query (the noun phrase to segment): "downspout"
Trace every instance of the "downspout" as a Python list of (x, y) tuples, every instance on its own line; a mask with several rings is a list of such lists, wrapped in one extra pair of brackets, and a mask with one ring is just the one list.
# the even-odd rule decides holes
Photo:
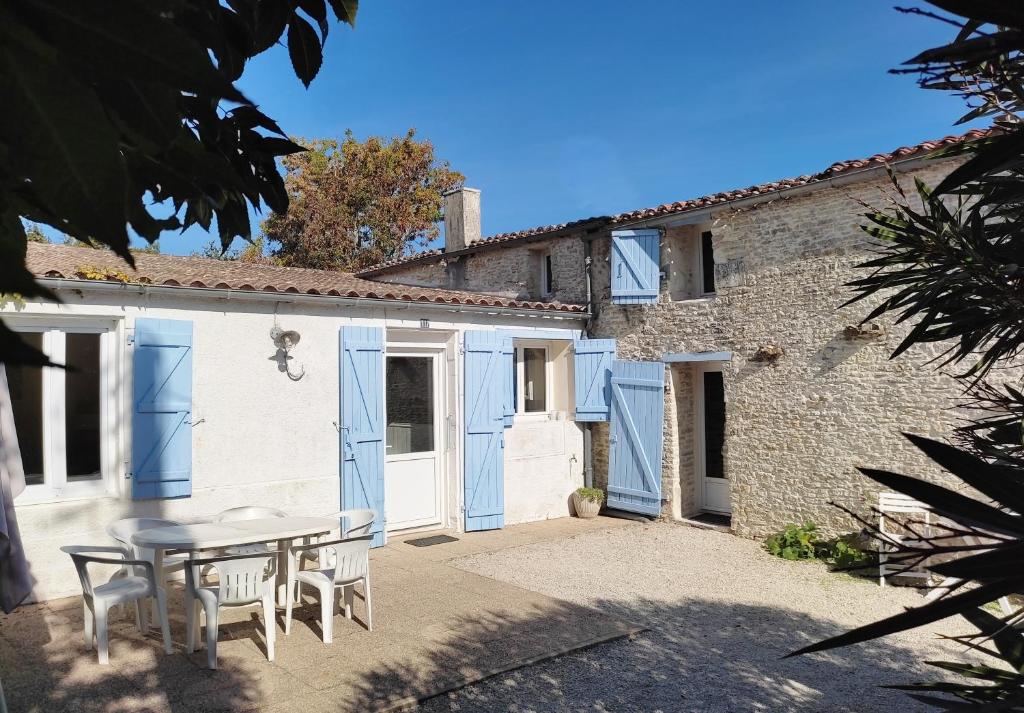
[[(584, 235), (581, 239), (583, 243), (587, 314), (587, 319), (583, 332), (589, 338), (595, 316), (596, 306), (593, 296), (592, 253), (592, 241)], [(593, 440), (592, 423), (587, 421), (584, 425), (583, 457), (584, 463), (584, 487), (592, 488), (594, 484), (593, 451), (592, 446)]]

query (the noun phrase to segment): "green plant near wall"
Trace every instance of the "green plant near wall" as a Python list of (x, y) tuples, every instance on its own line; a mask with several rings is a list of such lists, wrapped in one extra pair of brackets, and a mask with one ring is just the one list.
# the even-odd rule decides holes
[(604, 491), (598, 488), (581, 487), (576, 490), (576, 494), (582, 499), (592, 502), (603, 503), (605, 498), (605, 494)]
[(802, 525), (788, 523), (783, 530), (770, 536), (766, 539), (764, 547), (769, 553), (787, 560), (798, 560), (815, 559), (819, 540), (816, 525), (812, 522), (807, 522)]

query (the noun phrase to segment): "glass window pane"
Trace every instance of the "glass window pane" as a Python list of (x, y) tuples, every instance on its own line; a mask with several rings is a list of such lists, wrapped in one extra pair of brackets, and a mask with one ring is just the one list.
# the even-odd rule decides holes
[(705, 456), (705, 476), (713, 478), (725, 478), (723, 451), (724, 443), (726, 417), (724, 395), (724, 385), (722, 372), (710, 372), (703, 372), (704, 402)]
[[(43, 484), (43, 431), (42, 368), (8, 364), (7, 369), (14, 418), (22, 459), (23, 468), (27, 485)], [(24, 342), (42, 351), (42, 333), (21, 333)]]
[(410, 357), (394, 356), (387, 358), (386, 389), (387, 422), (386, 433), (386, 454), (391, 455), (434, 451), (434, 404), (433, 357)]
[(546, 350), (541, 348), (523, 348), (524, 374), (524, 412), (542, 412), (547, 410), (546, 383)]
[(100, 335), (67, 333), (66, 338), (66, 363), (68, 368), (65, 375), (65, 445), (68, 482), (101, 478), (100, 357)]

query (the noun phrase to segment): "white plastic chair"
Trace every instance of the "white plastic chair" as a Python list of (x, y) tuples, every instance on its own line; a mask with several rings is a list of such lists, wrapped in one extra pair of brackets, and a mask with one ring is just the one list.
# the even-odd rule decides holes
[[(192, 560), (186, 568), (186, 651), (191, 654), (195, 649), (200, 629), (200, 605), (206, 618), (206, 639), (208, 668), (217, 669), (218, 614), (221, 607), (261, 606), (263, 610), (265, 636), (269, 662), (274, 660), (274, 645), (276, 637), (274, 594), (276, 569), (275, 564), (276, 552), (268, 552), (259, 545), (259, 550)], [(218, 582), (203, 587), (200, 570), (207, 568), (217, 570)], [(238, 549), (250, 549), (249, 545)]]
[(879, 521), (878, 568), (880, 586), (885, 587), (886, 577), (891, 574), (928, 580), (930, 574), (926, 570), (918, 568), (909, 568), (906, 564), (888, 565), (888, 557), (891, 550), (901, 545), (921, 544), (922, 540), (911, 534), (894, 532), (886, 527), (889, 521), (900, 522), (890, 516), (898, 514), (913, 517), (916, 528), (923, 528), (923, 537), (929, 536), (932, 522), (932, 512), (930, 506), (903, 494), (892, 492), (881, 492), (878, 500)]
[[(923, 536), (928, 537), (933, 521), (933, 514), (930, 506), (900, 493), (884, 492), (879, 494), (879, 534), (889, 541), (889, 546), (912, 543), (921, 543), (918, 538), (885, 530), (886, 514), (903, 513), (918, 516), (917, 527), (924, 527)], [(885, 544), (880, 542), (878, 550), (880, 586), (885, 586), (885, 576), (890, 573), (904, 576), (928, 579), (931, 574), (923, 569), (908, 570), (905, 566), (887, 566), (888, 549)], [(924, 596), (927, 601), (934, 601), (950, 591), (962, 581), (954, 577), (947, 577)], [(1008, 616), (1015, 612), (1008, 598), (1004, 596), (997, 600), (1002, 612)], [(977, 545), (981, 543), (977, 537), (965, 536), (965, 544)]]
[(227, 522), (252, 519), (279, 517), (288, 517), (287, 513), (274, 508), (259, 506), (241, 506), (222, 511), (214, 517), (214, 522)]
[[(372, 631), (372, 607), (368, 557), (372, 536), (366, 535), (360, 537), (323, 541), (307, 545), (294, 546), (289, 549), (287, 598), (285, 618), (285, 634), (290, 634), (291, 619), (294, 602), (301, 599), (301, 585), (306, 584), (317, 589), (321, 608), (321, 625), (324, 644), (331, 644), (333, 637), (334, 592), (339, 588), (343, 589), (345, 613), (346, 618), (351, 619), (356, 584), (362, 583), (366, 614), (367, 630)], [(334, 565), (300, 572), (296, 567), (302, 553), (313, 549), (329, 550), (333, 556)], [(327, 557), (321, 556), (322, 563)]]
[[(151, 597), (155, 598), (162, 633), (165, 653), (172, 654), (172, 648), (164, 588), (157, 585), (152, 562), (142, 559), (133, 559), (123, 548), (111, 546), (65, 546), (60, 549), (71, 556), (80, 579), (83, 592), (83, 606), (86, 646), (91, 649), (95, 638), (99, 664), (104, 665), (109, 664), (108, 612), (111, 607), (134, 602), (137, 619), (143, 628), (146, 624), (144, 608), (139, 605), (139, 600)], [(94, 586), (88, 568), (90, 564), (116, 565), (126, 569), (126, 573), (103, 584)]]
[[(325, 517), (336, 520), (339, 524), (337, 529), (319, 536), (316, 541), (324, 541), (332, 539), (333, 532), (338, 532), (337, 537), (344, 539), (364, 536), (369, 534), (376, 516), (375, 510), (369, 509), (350, 509), (336, 512)], [(331, 559), (331, 551), (313, 549), (300, 552), (298, 567), (301, 571), (303, 561), (323, 562), (325, 567), (334, 565)]]
[[(112, 523), (106, 528), (111, 537), (120, 544), (135, 559), (141, 559), (154, 562), (154, 549), (137, 547), (132, 541), (132, 536), (140, 531), (154, 528), (172, 526), (182, 524), (175, 521), (156, 518), (125, 518)], [(163, 562), (165, 581), (158, 584), (166, 590), (166, 577), (173, 572), (183, 570), (185, 561), (189, 558), (185, 552), (181, 554), (164, 555)], [(127, 569), (123, 568), (119, 576), (127, 575)], [(154, 618), (156, 618), (156, 604), (154, 600)], [(141, 629), (143, 622), (138, 622)]]

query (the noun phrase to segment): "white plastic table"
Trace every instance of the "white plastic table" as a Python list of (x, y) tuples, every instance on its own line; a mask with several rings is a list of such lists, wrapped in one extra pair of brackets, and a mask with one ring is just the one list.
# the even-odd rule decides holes
[(132, 537), (132, 541), (136, 546), (154, 549), (154, 566), (156, 581), (163, 582), (163, 558), (165, 550), (183, 550), (195, 554), (203, 550), (258, 543), (277, 542), (279, 549), (277, 575), (278, 579), (277, 596), (279, 605), (284, 605), (286, 592), (287, 550), (295, 539), (327, 533), (339, 527), (339, 521), (331, 518), (319, 517), (273, 517), (215, 523), (186, 524), (153, 528), (137, 532)]

